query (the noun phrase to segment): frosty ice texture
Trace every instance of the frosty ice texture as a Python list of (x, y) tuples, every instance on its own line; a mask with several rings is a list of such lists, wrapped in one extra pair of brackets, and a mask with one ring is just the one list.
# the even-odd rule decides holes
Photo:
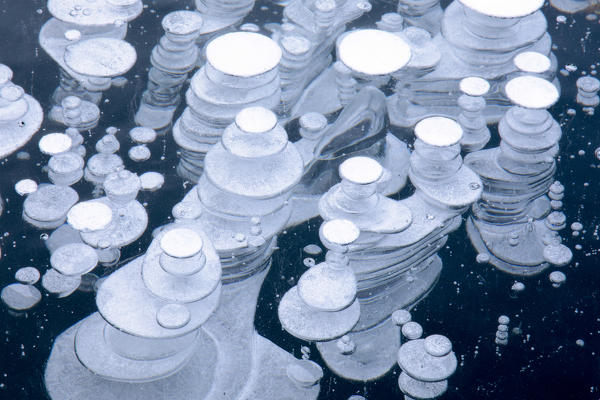
[[(76, 397), (121, 399), (316, 398), (323, 371), (304, 350), (300, 361), (254, 331), (254, 318), (260, 291), (282, 231), (319, 213), (324, 220), (319, 234), (327, 252), (323, 264), (303, 260), (309, 268), (282, 298), (277, 312), (284, 330), (299, 338), (314, 342), (330, 370), (347, 380), (368, 381), (380, 378), (398, 362), (402, 370), (398, 383), (407, 399), (440, 397), (457, 365), (450, 341), (441, 335), (423, 337), (423, 329), (407, 312), (433, 289), (443, 266), (437, 253), (473, 204), (467, 227), (481, 263), (489, 262), (507, 272), (526, 275), (569, 263), (571, 255), (556, 233), (567, 225), (560, 208), (564, 187), (553, 179), (560, 129), (546, 109), (557, 99), (556, 65), (539, 0), (456, 0), (443, 12), (439, 0), (399, 0), (396, 13), (384, 14), (375, 26), (343, 31), (372, 6), (363, 0), (285, 0), (282, 24), (269, 24), (270, 39), (259, 25), (241, 23), (254, 6), (254, 0), (195, 0), (196, 11), (173, 11), (162, 19), (164, 34), (152, 52), (147, 85), (130, 136), (137, 145), (129, 149), (130, 161), (141, 162), (151, 157), (148, 145), (176, 118), (172, 133), (180, 151), (179, 175), (197, 184), (173, 210), (174, 223), (158, 228), (146, 253), (118, 269), (98, 286), (97, 312), (58, 336), (45, 372), (46, 387), (54, 400)], [(157, 190), (166, 180), (155, 171), (138, 175), (124, 169), (116, 128), (109, 128), (86, 165), (81, 131), (92, 129), (99, 123), (101, 94), (136, 63), (135, 49), (123, 40), (129, 22), (143, 11), (140, 0), (49, 0), (48, 7), (53, 16), (40, 31), (40, 44), (59, 65), (61, 79), (49, 117), (69, 129), (43, 137), (39, 149), (50, 157), (47, 168), (50, 184), (20, 184), (17, 190), (26, 195), (22, 218), (39, 229), (55, 229), (47, 240), (51, 267), (42, 278), (43, 287), (62, 297), (75, 291), (97, 264), (114, 265), (120, 258), (120, 248), (136, 241), (146, 229), (149, 219), (137, 196), (140, 189)], [(11, 70), (0, 66), (0, 132), (16, 133), (26, 121), (28, 139), (41, 125), (41, 107), (10, 82)], [(42, 297), (24, 272), (2, 291), (2, 300), (15, 311), (33, 307)], [(578, 81), (578, 101), (585, 106), (597, 106), (598, 80), (586, 76)], [(79, 194), (71, 187), (83, 177), (95, 185), (95, 200), (79, 202)], [(414, 126), (414, 151), (387, 128)], [(484, 149), (491, 135), (486, 123), (499, 120), (500, 147)], [(182, 116), (174, 115), (190, 72), (201, 66), (191, 79)], [(409, 177), (415, 193), (395, 201), (385, 196), (401, 190)], [(495, 343), (506, 344), (508, 325), (499, 324)], [(566, 278), (555, 270), (548, 278), (558, 288)], [(287, 137), (297, 120), (299, 141), (292, 143)], [(25, 142), (9, 141), (13, 151)]]

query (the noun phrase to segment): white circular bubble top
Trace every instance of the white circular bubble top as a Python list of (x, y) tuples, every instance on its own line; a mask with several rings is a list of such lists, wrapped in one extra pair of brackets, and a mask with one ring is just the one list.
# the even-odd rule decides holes
[(64, 59), (68, 67), (72, 69), (77, 73), (90, 76), (101, 77), (113, 77), (124, 74), (132, 68), (136, 61), (137, 55), (134, 47), (124, 40), (109, 38), (93, 38), (79, 41), (66, 47)]
[(247, 107), (238, 113), (235, 118), (235, 123), (242, 131), (250, 133), (260, 133), (267, 132), (273, 129), (277, 123), (277, 117), (272, 111), (264, 107)]
[(360, 234), (359, 230), (354, 223), (348, 220), (340, 219), (336, 219), (324, 222), (321, 228), (323, 238), (328, 241), (340, 245), (347, 245), (357, 240)]
[(112, 209), (107, 205), (98, 201), (84, 201), (73, 206), (69, 211), (67, 215), (67, 223), (73, 228), (79, 231), (87, 232), (98, 231), (106, 228), (112, 222)]
[(162, 21), (162, 25), (165, 31), (171, 33), (178, 35), (188, 35), (200, 30), (203, 24), (203, 20), (200, 12), (181, 10), (172, 12), (166, 15)]
[(172, 304), (167, 304), (161, 307), (157, 312), (156, 318), (158, 323), (163, 327), (167, 329), (178, 329), (188, 324), (191, 319), (191, 314), (188, 308), (184, 304), (180, 304), (170, 303)]
[(30, 179), (25, 179), (18, 181), (15, 185), (15, 191), (21, 196), (30, 194), (36, 191), (37, 191), (38, 185), (36, 182)]
[(152, 172), (146, 172), (139, 176), (142, 190), (154, 191), (160, 189), (163, 185), (165, 181), (164, 177), (161, 173), (150, 171)]
[(493, 17), (502, 18), (517, 18), (524, 17), (533, 13), (540, 9), (544, 5), (544, 0), (459, 0), (463, 5), (481, 14)]
[(524, 72), (535, 73), (543, 73), (547, 71), (551, 68), (551, 62), (550, 58), (543, 54), (538, 52), (532, 51), (528, 51), (517, 54), (513, 61), (515, 66), (520, 70)]
[(62, 153), (67, 151), (71, 148), (72, 142), (71, 138), (67, 135), (62, 133), (51, 133), (45, 135), (39, 140), (38, 145), (41, 152), (48, 155), (54, 155)]
[(157, 134), (155, 130), (151, 128), (145, 127), (135, 127), (129, 131), (129, 135), (132, 140), (137, 143), (150, 143), (156, 140)]
[(33, 285), (38, 282), (41, 276), (39, 271), (33, 267), (23, 267), (18, 270), (15, 274), (15, 279), (19, 282), (23, 284)]
[(346, 160), (340, 165), (339, 172), (341, 178), (357, 184), (371, 184), (377, 182), (381, 177), (383, 173), (383, 168), (378, 162), (368, 157), (358, 156), (360, 157), (353, 157)]
[(282, 52), (278, 44), (270, 38), (261, 34), (250, 32), (233, 32), (218, 37), (211, 41), (206, 47), (206, 59), (215, 69), (231, 76), (248, 77), (260, 75), (270, 71), (277, 67), (282, 56)]
[(490, 89), (490, 85), (487, 80), (479, 77), (468, 77), (461, 80), (459, 86), (461, 91), (466, 94), (470, 96), (482, 96), (486, 94)]
[(67, 30), (64, 34), (65, 38), (69, 41), (76, 41), (80, 39), (81, 37), (81, 31), (74, 29), (69, 29), (71, 30)]
[(172, 257), (179, 258), (186, 258), (191, 257), (197, 254), (202, 250), (203, 244), (202, 238), (193, 230), (184, 228), (176, 228), (170, 230), (164, 234), (160, 241), (160, 246), (163, 252)]
[(356, 72), (369, 75), (387, 75), (395, 72), (401, 69), (410, 61), (411, 53), (410, 46), (400, 37), (392, 33), (375, 29), (364, 29), (352, 31), (344, 36), (338, 45), (337, 54), (339, 60), (350, 69)]
[(424, 347), (427, 353), (433, 356), (437, 357), (441, 357), (446, 355), (450, 353), (452, 349), (452, 344), (449, 339), (442, 335), (431, 335), (425, 338)]
[(461, 140), (463, 133), (461, 126), (455, 121), (446, 117), (438, 117), (440, 116), (426, 118), (417, 123), (414, 129), (416, 137), (427, 144), (438, 147), (448, 147), (456, 144)]
[(560, 95), (556, 87), (550, 82), (542, 78), (529, 75), (531, 76), (521, 76), (513, 79), (508, 82), (505, 87), (505, 92), (508, 98), (515, 104), (522, 107), (532, 109), (546, 109), (553, 105), (558, 99)]

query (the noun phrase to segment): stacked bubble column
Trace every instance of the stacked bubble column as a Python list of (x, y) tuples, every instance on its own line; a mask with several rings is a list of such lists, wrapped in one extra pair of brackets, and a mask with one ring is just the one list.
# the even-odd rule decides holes
[(48, 117), (52, 120), (68, 127), (77, 129), (79, 131), (83, 131), (92, 129), (96, 127), (100, 118), (100, 111), (98, 106), (92, 102), (80, 98), (72, 95), (70, 95), (62, 99), (60, 106), (56, 105), (52, 107)]
[[(99, 104), (102, 97), (102, 93), (110, 88), (112, 83), (112, 78), (122, 75), (129, 71), (137, 60), (137, 54), (134, 47), (124, 40), (100, 37), (100, 38), (79, 39), (75, 40), (64, 49), (64, 61), (66, 66), (77, 75), (76, 79), (84, 90), (84, 99)], [(74, 92), (75, 97), (80, 95)], [(58, 102), (58, 98), (53, 99)]]
[(444, 336), (435, 334), (429, 336), (424, 339), (416, 338), (408, 340), (400, 349), (397, 354), (398, 358), (398, 364), (402, 371), (398, 380), (399, 387), (404, 394), (404, 400), (426, 400), (438, 398), (445, 393), (448, 387), (448, 378), (457, 370), (458, 360), (452, 349), (452, 345), (449, 339)]
[(159, 41), (158, 45), (153, 48), (151, 59), (151, 66), (148, 76), (148, 86), (142, 97), (140, 106), (135, 115), (135, 121), (137, 125), (158, 129), (168, 126), (171, 122), (175, 111), (181, 100), (180, 94), (190, 72), (195, 68), (199, 50), (195, 43), (195, 39), (199, 36), (203, 21), (198, 13), (190, 11), (175, 11), (164, 17), (162, 23), (165, 34)]
[[(441, 260), (435, 254), (445, 243), (448, 234), (460, 226), (462, 214), (481, 194), (481, 183), (475, 174), (462, 164), (459, 143), (462, 133), (458, 123), (442, 118), (423, 121), (416, 129), (417, 139), (410, 163), (409, 177), (418, 190), (411, 196), (398, 202), (376, 195), (366, 195), (365, 200), (357, 201), (349, 188), (354, 186), (359, 193), (368, 194), (367, 184), (358, 185), (356, 176), (366, 175), (369, 170), (375, 178), (378, 167), (369, 165), (373, 161), (349, 159), (340, 167), (340, 175), (344, 177), (341, 184), (334, 186), (320, 201), (320, 211), (324, 219), (347, 217), (361, 228), (361, 238), (350, 249), (349, 258), (358, 280), (358, 299), (366, 311), (348, 336), (356, 346), (354, 353), (342, 354), (335, 342), (318, 343), (318, 348), (330, 368), (347, 379), (362, 381), (377, 379), (393, 367), (395, 360), (390, 356), (379, 353), (375, 356), (372, 350), (374, 345), (399, 348), (398, 329), (389, 316), (398, 308), (412, 307), (432, 289), (441, 271)], [(353, 174), (355, 183), (351, 186), (348, 180)], [(352, 164), (361, 165), (360, 168), (349, 168)]]
[[(490, 263), (503, 271), (519, 275), (532, 275), (540, 272), (550, 264), (563, 265), (569, 262), (571, 257), (570, 250), (560, 243), (560, 237), (557, 232), (564, 224), (564, 216), (552, 211), (551, 201), (546, 195), (552, 188), (556, 166), (555, 157), (558, 152), (558, 142), (561, 136), (560, 126), (546, 109), (556, 102), (559, 96), (555, 86), (546, 80), (535, 76), (523, 76), (512, 79), (506, 86), (507, 95), (515, 104), (498, 123), (501, 142), (499, 147), (471, 153), (466, 158), (466, 162), (481, 178), (484, 184), (484, 192), (480, 201), (473, 205), (473, 213), (466, 224), (472, 242), (478, 251), (490, 255)], [(552, 192), (553, 201), (556, 196)]]
[(491, 137), (491, 134), (483, 114), (486, 106), (486, 102), (484, 96), (488, 91), (490, 87), (489, 83), (484, 79), (477, 77), (467, 77), (460, 81), (460, 87), (462, 94), (458, 100), (458, 104), (461, 109), (458, 120), (463, 130), (463, 136), (461, 140), (461, 149), (465, 152), (470, 152), (480, 150), (487, 144)]
[[(182, 368), (189, 360), (200, 344), (211, 342), (199, 328), (218, 306), (220, 291), (220, 265), (218, 257), (205, 234), (196, 226), (171, 225), (152, 242), (146, 254), (112, 274), (102, 285), (96, 297), (99, 313), (92, 315), (80, 325), (75, 338), (75, 351), (80, 362), (93, 373), (105, 379), (131, 383), (148, 382), (166, 377)], [(199, 381), (198, 384), (207, 386), (208, 382)], [(209, 348), (207, 352), (215, 351)]]
[[(363, 381), (372, 380), (383, 375), (391, 369), (395, 363), (394, 352), (373, 352), (376, 347), (399, 348), (399, 328), (389, 320), (390, 315), (402, 302), (399, 297), (410, 296), (404, 285), (400, 285), (400, 291), (407, 294), (395, 293), (396, 271), (392, 268), (385, 268), (393, 249), (378, 246), (385, 238), (401, 232), (409, 227), (412, 222), (412, 212), (400, 202), (385, 197), (377, 192), (377, 184), (387, 173), (374, 159), (366, 157), (352, 157), (341, 163), (339, 170), (342, 181), (330, 189), (320, 200), (319, 211), (324, 220), (346, 219), (354, 223), (360, 230), (360, 235), (351, 245), (347, 254), (349, 265), (357, 276), (357, 298), (361, 307), (361, 316), (356, 326), (339, 341), (326, 341), (318, 343), (317, 347), (328, 366), (337, 374), (347, 379)], [(419, 298), (421, 294), (412, 293)], [(368, 277), (368, 272), (375, 276)]]
[(345, 0), (341, 1), (319, 0), (315, 1), (302, 0), (291, 2), (285, 6), (283, 13), (283, 21), (279, 29), (273, 33), (273, 39), (278, 42), (284, 51), (284, 60), (285, 66), (282, 70), (282, 81), (291, 83), (282, 87), (282, 97), (285, 114), (289, 113), (296, 105), (300, 106), (305, 96), (303, 92), (313, 82), (317, 85), (317, 77), (327, 79), (329, 75), (327, 72), (332, 60), (331, 54), (337, 39), (345, 30), (347, 24), (356, 19), (371, 9), (370, 3), (364, 0)]
[(177, 169), (180, 175), (196, 183), (204, 168), (204, 158), (208, 150), (219, 141), (224, 129), (232, 122), (239, 111), (248, 106), (261, 106), (274, 110), (279, 106), (281, 93), (278, 66), (281, 56), (281, 51), (278, 45), (268, 37), (256, 33), (246, 32), (234, 32), (218, 37), (208, 44), (206, 50), (207, 60), (205, 64), (193, 77), (186, 95), (187, 106), (182, 115), (177, 121), (173, 129), (174, 138), (180, 149), (180, 162)]
[(336, 219), (322, 223), (319, 233), (322, 242), (328, 250), (325, 261), (311, 268), (300, 277), (298, 284), (285, 293), (278, 307), (278, 316), (283, 328), (292, 335), (303, 340), (320, 342), (332, 340), (341, 337), (352, 329), (358, 321), (361, 312), (359, 303), (356, 297), (357, 286), (355, 274), (350, 267), (347, 255), (348, 246), (358, 238), (360, 231), (350, 220)]
[[(257, 342), (266, 341), (255, 333), (254, 318), (259, 292), (271, 264), (271, 256), (276, 247), (277, 236), (284, 228), (292, 211), (289, 202), (292, 191), (301, 178), (303, 171), (303, 162), (300, 154), (288, 139), (285, 130), (278, 124), (276, 115), (265, 107), (249, 107), (240, 111), (219, 140), (207, 153), (204, 172), (196, 188), (189, 193), (181, 204), (200, 209), (196, 221), (203, 226), (211, 238), (221, 259), (223, 270), (223, 293), (221, 305), (213, 318), (207, 322), (205, 329), (219, 340), (222, 351), (222, 359), (214, 386), (215, 393), (225, 393), (231, 398), (244, 387), (252, 370), (253, 358), (257, 357)], [(276, 348), (278, 354), (283, 351)]]
[(502, 90), (507, 76), (517, 70), (511, 59), (519, 53), (525, 51), (536, 51), (550, 56), (551, 48), (551, 39), (547, 32), (547, 22), (540, 9), (544, 2), (539, 0), (526, 0), (518, 7), (498, 6), (494, 3), (469, 0), (456, 0), (445, 9), (440, 34), (434, 38), (435, 45), (442, 53), (441, 61), (434, 71), (423, 76), (411, 85), (411, 94), (409, 99), (413, 107), (409, 115), (398, 115), (392, 119), (392, 124), (405, 127), (412, 126), (421, 119), (433, 115), (457, 116), (458, 109), (456, 105), (460, 95), (459, 84), (461, 79), (471, 76), (479, 76), (489, 81), (491, 86), (486, 98), (488, 105), (485, 112), (487, 123), (497, 122), (511, 105)]
[(74, 1), (49, 0), (47, 6), (52, 18), (45, 23), (40, 30), (39, 39), (40, 45), (59, 66), (60, 84), (53, 95), (53, 103), (60, 107), (62, 101), (66, 96), (73, 95), (97, 103), (99, 99), (97, 94), (89, 93), (85, 86), (87, 78), (79, 74), (67, 65), (64, 55), (67, 47), (75, 41), (100, 38), (124, 39), (126, 35), (128, 22), (139, 16), (144, 8), (141, 0), (100, 0), (81, 5)]

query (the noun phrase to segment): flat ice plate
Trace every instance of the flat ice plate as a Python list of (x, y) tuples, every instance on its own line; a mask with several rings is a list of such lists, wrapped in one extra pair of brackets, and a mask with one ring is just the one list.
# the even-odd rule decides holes
[(297, 287), (293, 287), (284, 296), (278, 308), (278, 315), (283, 328), (292, 335), (298, 338), (309, 341), (316, 341), (331, 340), (340, 337), (350, 331), (357, 324), (360, 314), (360, 307), (357, 299), (347, 308), (341, 311), (333, 312), (322, 312), (313, 310), (300, 299), (297, 291)]
[[(94, 313), (80, 325), (75, 338), (75, 349), (77, 356), (81, 362), (96, 374), (104, 378), (123, 382), (138, 383), (149, 382), (163, 378), (175, 373), (184, 366), (197, 349), (197, 341), (191, 346), (171, 356), (155, 360), (137, 360), (124, 357), (115, 352), (105, 341), (105, 329), (107, 325), (98, 313)], [(199, 341), (205, 345), (213, 343), (202, 330), (197, 331), (203, 336)]]
[(124, 74), (132, 68), (136, 61), (137, 57), (135, 49), (127, 41), (111, 38), (93, 38), (80, 41), (66, 47), (64, 59), (68, 67), (77, 73), (88, 76), (103, 77), (112, 77)]
[(500, 18), (517, 18), (529, 15), (540, 9), (544, 5), (544, 0), (460, 0), (461, 3), (467, 7), (475, 11), (485, 15)]
[(359, 73), (370, 75), (387, 75), (397, 71), (403, 67), (409, 62), (411, 55), (410, 46), (400, 37), (392, 33), (375, 29), (364, 29), (352, 31), (344, 36), (340, 42), (337, 51), (338, 58), (350, 69)]

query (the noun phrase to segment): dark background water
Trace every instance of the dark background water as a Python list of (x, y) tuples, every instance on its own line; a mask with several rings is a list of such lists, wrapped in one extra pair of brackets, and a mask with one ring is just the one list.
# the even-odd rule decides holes
[[(571, 237), (569, 228), (563, 233), (569, 246), (582, 245), (582, 250), (574, 250), (573, 264), (562, 269), (567, 275), (567, 283), (558, 289), (552, 287), (546, 273), (522, 280), (527, 289), (516, 299), (510, 297), (510, 288), (515, 279), (488, 266), (475, 264), (475, 255), (463, 227), (451, 235), (446, 247), (440, 253), (445, 265), (440, 280), (430, 295), (413, 310), (413, 318), (422, 324), (426, 334), (440, 333), (450, 337), (459, 360), (459, 368), (451, 379), (446, 399), (600, 399), (600, 288), (598, 218), (600, 165), (593, 152), (600, 144), (597, 131), (599, 116), (586, 116), (575, 103), (575, 80), (594, 63), (599, 69), (600, 24), (581, 15), (567, 18), (567, 23), (556, 23), (558, 12), (546, 5), (546, 13), (560, 66), (575, 64), (580, 69), (567, 77), (561, 76), (562, 99), (551, 111), (564, 128), (557, 177), (566, 187), (565, 206), (568, 222), (580, 221), (585, 227), (580, 237)], [(161, 35), (160, 20), (169, 11), (185, 8), (191, 2), (179, 0), (145, 1), (147, 7), (141, 17), (131, 23), (127, 39), (138, 50), (138, 64), (126, 75), (130, 82), (123, 89), (113, 88), (105, 93), (100, 126), (85, 135), (89, 154), (107, 126), (120, 127), (121, 153), (128, 169), (141, 173), (152, 169), (166, 175), (166, 185), (157, 193), (141, 193), (138, 199), (147, 205), (150, 221), (146, 235), (122, 251), (124, 260), (142, 253), (149, 243), (152, 229), (169, 221), (170, 210), (191, 186), (175, 175), (176, 147), (169, 135), (151, 144), (153, 159), (138, 165), (127, 159), (127, 151), (131, 144), (127, 136), (135, 106), (145, 86), (150, 51)], [(45, 399), (43, 369), (55, 336), (97, 309), (92, 294), (77, 292), (64, 300), (45, 295), (39, 305), (26, 314), (17, 315), (0, 306), (0, 399)], [(12, 188), (18, 180), (28, 178), (43, 182), (48, 180), (40, 168), (48, 161), (37, 150), (37, 137), (60, 128), (47, 122), (25, 149), (31, 154), (31, 160), (21, 161), (13, 155), (0, 162), (0, 190), (6, 209), (0, 220), (0, 287), (13, 282), (17, 268), (32, 265), (45, 272), (49, 264), (49, 256), (40, 237), (41, 233), (21, 220), (22, 200)], [(37, 99), (48, 112), (50, 94), (58, 84), (58, 67), (37, 44), (39, 29), (50, 16), (41, 0), (0, 0), (0, 61), (14, 69), (14, 81)], [(258, 332), (298, 357), (303, 343), (282, 331), (276, 312), (278, 300), (304, 270), (302, 263), (302, 246), (317, 242), (319, 220), (313, 220), (282, 235), (271, 271), (262, 289), (256, 320)], [(336, 377), (326, 370), (321, 385), (320, 399), (343, 400), (352, 394), (360, 394), (371, 400), (403, 398), (396, 383), (399, 371), (398, 366), (376, 383), (356, 384)], [(497, 349), (494, 339), (498, 318), (502, 313), (511, 316), (511, 326), (521, 326), (522, 336), (511, 336), (508, 346)], [(281, 19), (280, 7), (259, 1), (248, 22), (275, 22)], [(394, 10), (392, 2), (375, 2), (373, 11), (356, 22), (352, 26), (372, 26), (382, 13)], [(81, 182), (75, 186), (83, 200), (91, 197), (91, 186)], [(578, 110), (576, 116), (570, 118), (565, 111), (570, 108)], [(318, 353), (313, 346), (311, 357), (319, 363)], [(112, 271), (99, 269), (96, 273), (104, 276)], [(575, 344), (578, 339), (585, 340), (583, 348)]]

